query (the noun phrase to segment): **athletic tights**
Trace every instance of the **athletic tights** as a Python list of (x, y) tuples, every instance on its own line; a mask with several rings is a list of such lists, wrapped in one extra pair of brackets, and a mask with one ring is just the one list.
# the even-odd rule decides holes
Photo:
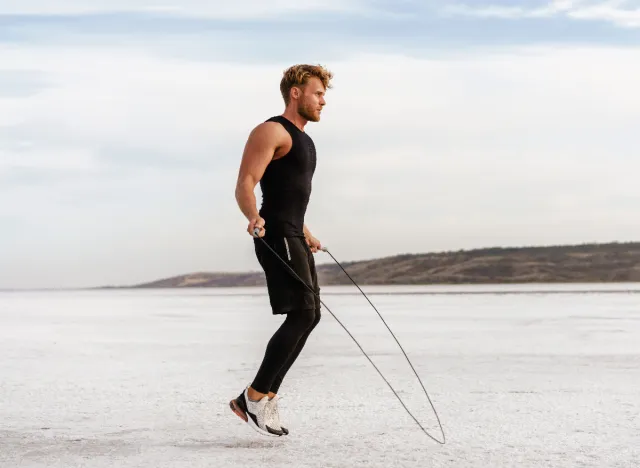
[(277, 393), (285, 376), (299, 355), (305, 344), (308, 337), (320, 320), (321, 316), (320, 309), (308, 309), (289, 312), (285, 320), (271, 338), (267, 345), (264, 357), (260, 367), (251, 386), (255, 390), (261, 393), (266, 394), (270, 392)]

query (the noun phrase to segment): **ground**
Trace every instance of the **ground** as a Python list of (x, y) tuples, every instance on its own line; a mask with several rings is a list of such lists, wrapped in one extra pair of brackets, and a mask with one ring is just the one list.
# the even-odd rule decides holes
[[(406, 350), (432, 399), (445, 428), (446, 444), (441, 446), (423, 434), (367, 360), (325, 308), (321, 322), (281, 389), (281, 413), (292, 434), (275, 440), (258, 435), (229, 411), (227, 402), (250, 381), (261, 358), (264, 345), (282, 318), (271, 316), (263, 289), (22, 292), (0, 294), (0, 467), (172, 467), (355, 467), (628, 467), (640, 465), (640, 370), (640, 286), (621, 287), (589, 284), (576, 293), (557, 293), (564, 287), (555, 285), (543, 293), (516, 293), (519, 287), (435, 288), (374, 288), (372, 299)], [(402, 354), (377, 315), (358, 291), (348, 287), (327, 288), (324, 302), (353, 333), (417, 417), (437, 439), (441, 436), (427, 401)], [(594, 289), (610, 289), (601, 293), (588, 293)]]

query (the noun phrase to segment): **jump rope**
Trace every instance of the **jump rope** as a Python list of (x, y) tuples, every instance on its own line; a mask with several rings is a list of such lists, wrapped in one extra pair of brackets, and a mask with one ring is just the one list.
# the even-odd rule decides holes
[(369, 361), (388, 386), (407, 412), (420, 428), (427, 436), (436, 442), (443, 445), (446, 443), (444, 431), (440, 419), (425, 387), (404, 349), (380, 313), (367, 296), (326, 247), (320, 248), (323, 252), (327, 253), (359, 290), (376, 312), (400, 348), (408, 363), (419, 382), (438, 422), (443, 441), (441, 441), (432, 436), (420, 423), (407, 407), (398, 394), (371, 359), (359, 343), (340, 320), (336, 316), (324, 303), (317, 292), (312, 289), (291, 267), (263, 238), (259, 236), (260, 228), (255, 228), (253, 232), (254, 237), (260, 239), (268, 248), (289, 270), (297, 279), (319, 299), (321, 303), (329, 312), (356, 344), (363, 354)]

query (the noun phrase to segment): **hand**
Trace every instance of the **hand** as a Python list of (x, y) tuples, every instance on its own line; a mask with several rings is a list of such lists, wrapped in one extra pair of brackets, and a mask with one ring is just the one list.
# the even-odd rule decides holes
[(310, 248), (313, 253), (316, 253), (317, 251), (322, 249), (322, 245), (318, 239), (310, 235), (305, 237), (305, 239)]
[(259, 230), (258, 237), (264, 237), (265, 231), (264, 224), (265, 226), (265, 221), (261, 216), (257, 216), (250, 219), (250, 221), (247, 230), (252, 237), (255, 237), (254, 231), (257, 227)]

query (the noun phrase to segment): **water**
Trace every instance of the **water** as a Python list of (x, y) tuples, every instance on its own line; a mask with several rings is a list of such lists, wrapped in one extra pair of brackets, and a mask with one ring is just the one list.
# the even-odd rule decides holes
[[(262, 357), (264, 345), (282, 319), (271, 315), (263, 288), (233, 289), (0, 292), (0, 467), (230, 467), (241, 466), (298, 467), (631, 467), (640, 465), (640, 284), (610, 285), (544, 285), (398, 287), (364, 287), (404, 347), (431, 396), (445, 429), (447, 445), (438, 445), (423, 434), (364, 356), (325, 308), (323, 318), (282, 387), (281, 413), (292, 435), (274, 440), (256, 434), (228, 410), (228, 400), (250, 381)], [(441, 437), (431, 409), (404, 357), (373, 309), (354, 287), (323, 287), (323, 301), (351, 331), (417, 417), (436, 439)]]

